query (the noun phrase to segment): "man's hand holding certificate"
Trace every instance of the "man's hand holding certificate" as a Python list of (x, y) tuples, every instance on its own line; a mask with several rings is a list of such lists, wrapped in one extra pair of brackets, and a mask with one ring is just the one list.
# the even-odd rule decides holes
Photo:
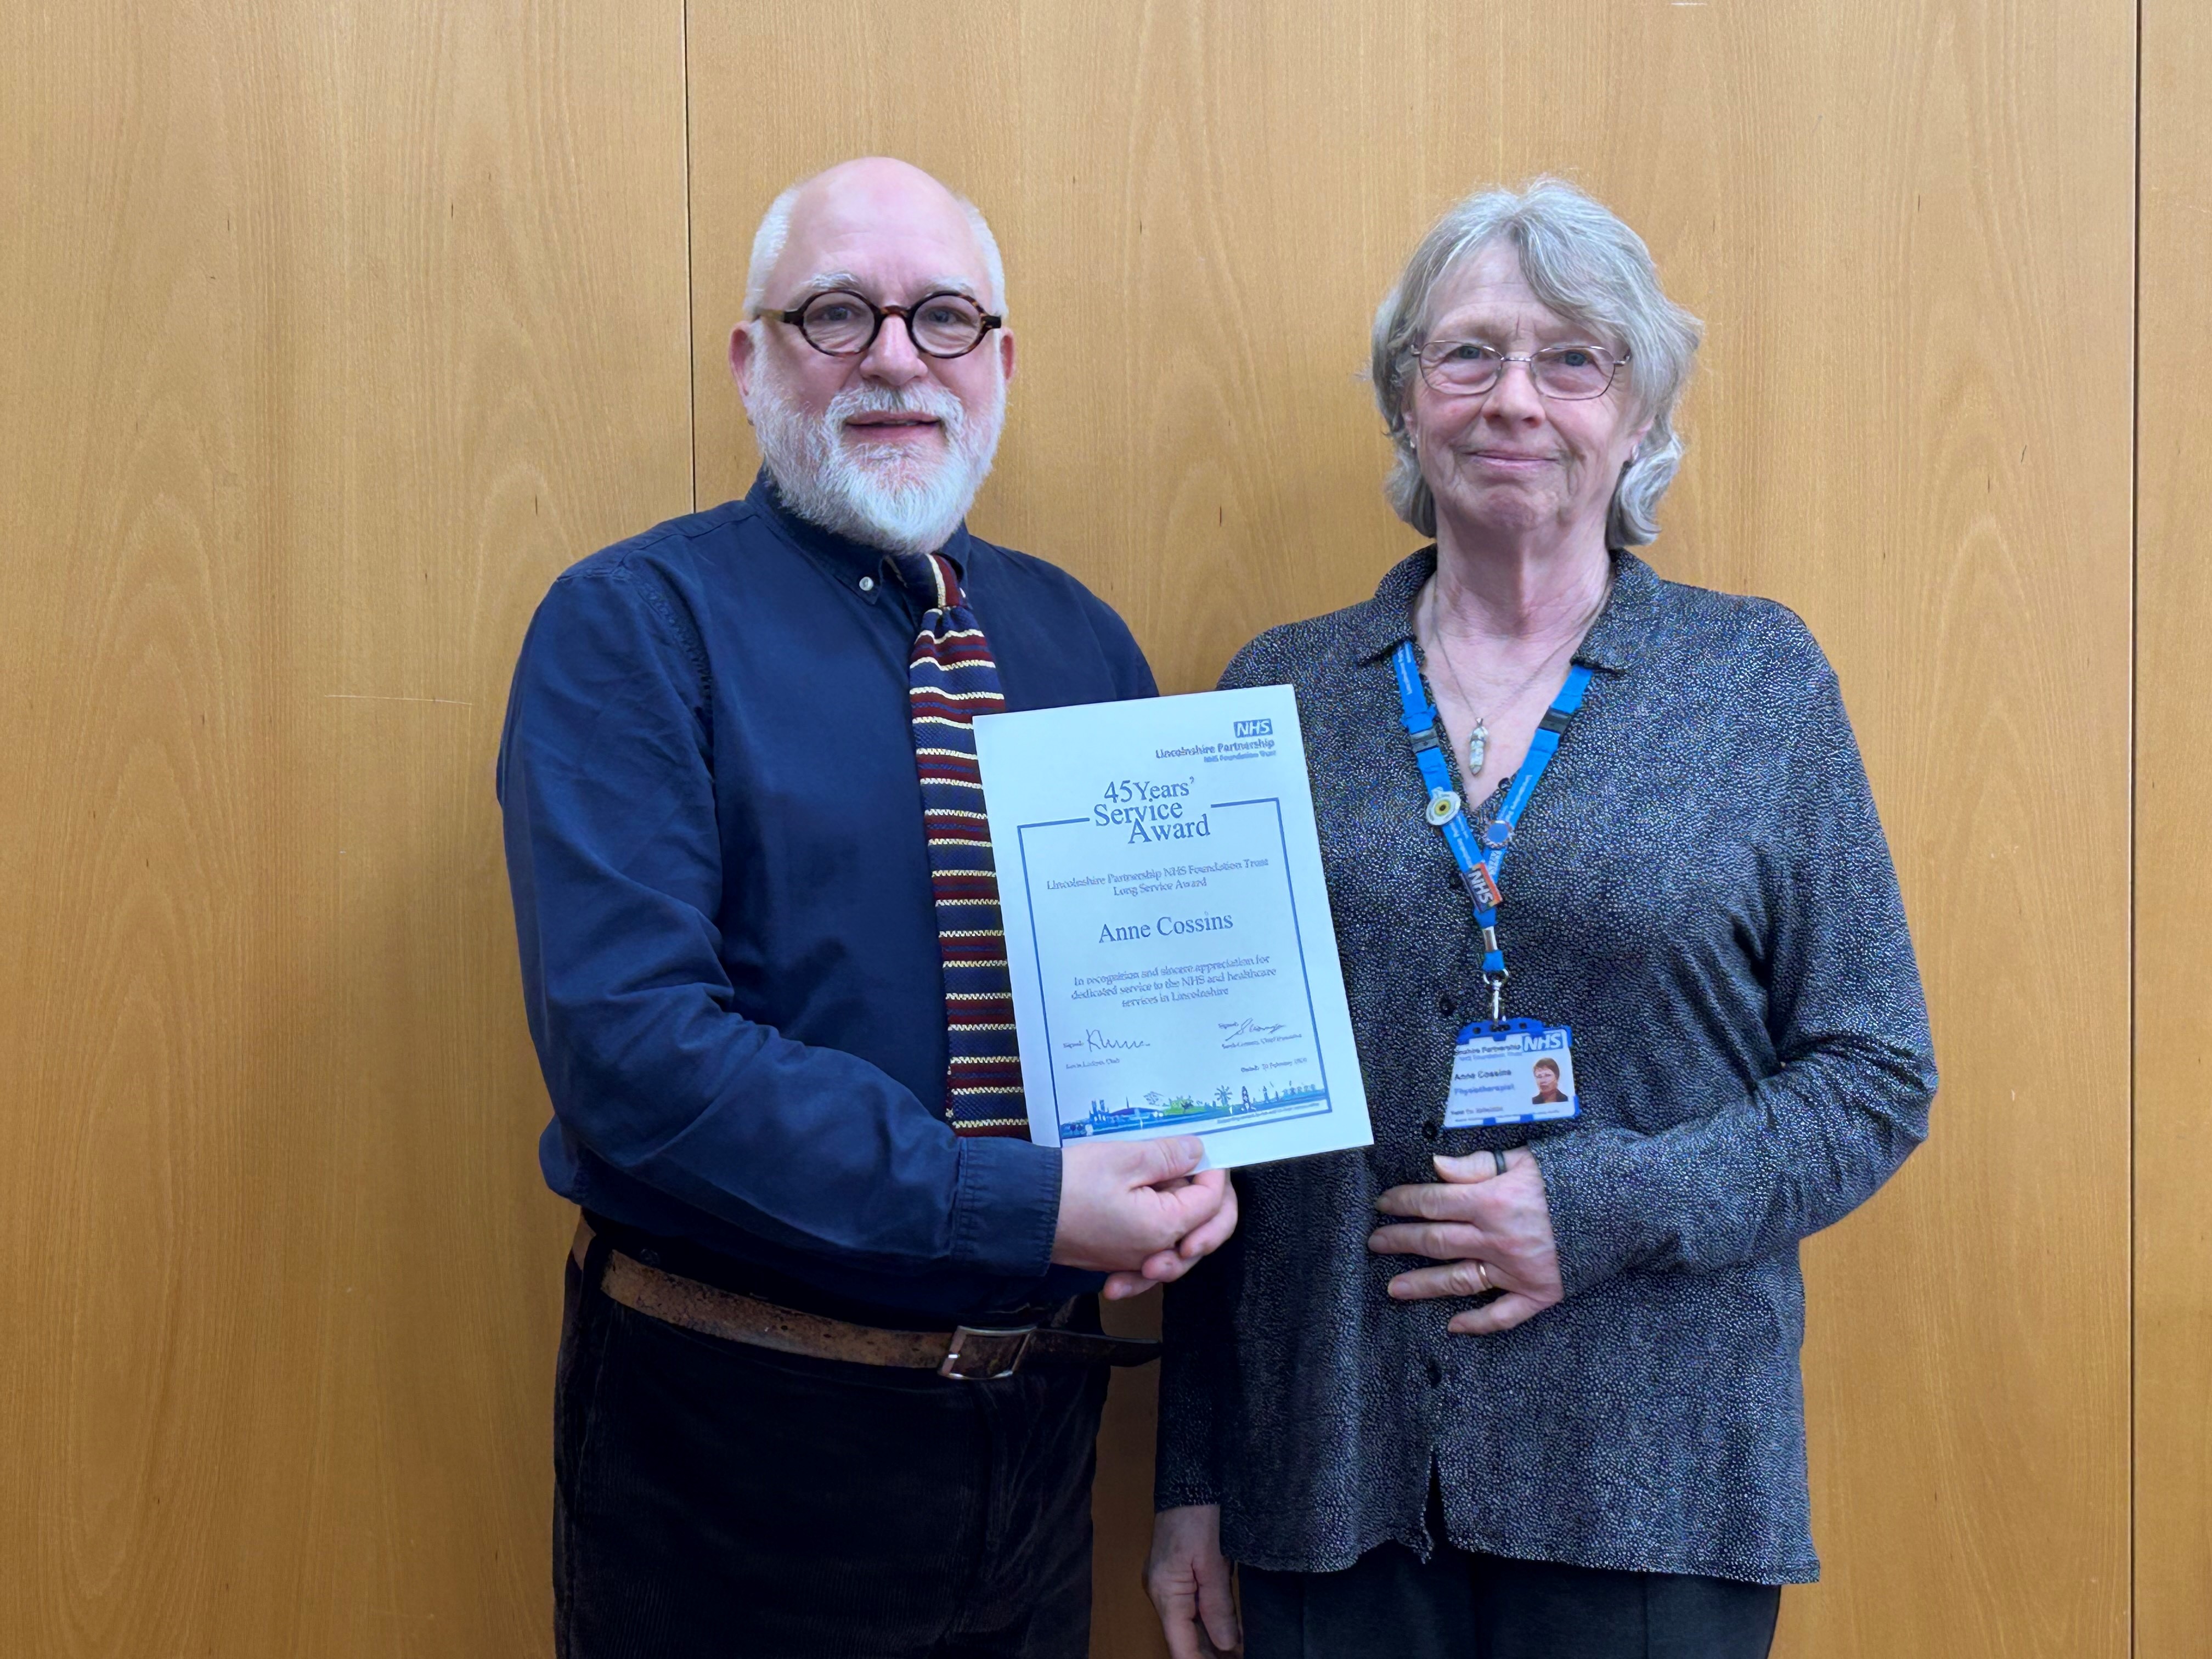
[(1228, 1167), (1369, 1144), (1371, 1137), (1329, 914), (1293, 693), (1271, 687), (981, 717), (975, 726), (998, 873), (1032, 1139), (1066, 1146), (1192, 1134), (1204, 1139), (1209, 1167)]

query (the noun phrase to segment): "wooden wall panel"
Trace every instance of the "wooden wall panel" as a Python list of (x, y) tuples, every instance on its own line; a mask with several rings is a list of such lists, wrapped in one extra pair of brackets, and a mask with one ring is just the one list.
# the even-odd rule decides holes
[(2212, 700), (2212, 538), (2204, 506), (2204, 456), (2212, 445), (2212, 119), (2203, 94), (2212, 82), (2212, 14), (2189, 0), (2146, 0), (2142, 11), (2136, 757), (2136, 1651), (2146, 1659), (2203, 1659), (2212, 1655), (2212, 1207), (2205, 1200), (2212, 1146), (2212, 863), (2206, 851), (2212, 804), (2204, 709)]
[(0, 1126), (9, 1176), (0, 1238), (0, 1650), (21, 1655), (457, 1659), (549, 1651), (550, 1374), (565, 1218), (533, 1168), (544, 1103), (521, 1022), (489, 777), (507, 672), (532, 605), (565, 562), (690, 502), (681, 1), (127, 7), (0, 8), (0, 488), (8, 555), (1, 560)]
[[(2127, 823), (2133, 8), (2124, 0), (2019, 8), (1992, 0), (1887, 0), (1881, 6), (1567, 3), (1065, 3), (984, 0), (944, 16), (843, 0), (781, 0), (741, 9), (694, 7), (690, 24), (699, 495), (708, 502), (743, 490), (754, 463), (721, 360), (757, 216), (782, 184), (843, 155), (883, 149), (931, 167), (981, 203), (1006, 247), (1022, 358), (1002, 459), (975, 515), (981, 530), (1066, 564), (1123, 610), (1171, 690), (1197, 689), (1260, 627), (1359, 599), (1413, 540), (1379, 501), (1384, 451), (1361, 379), (1367, 317), (1421, 228), (1467, 187), (1553, 170), (1578, 179), (1636, 223), (1711, 336), (1688, 415), (1694, 447), (1655, 556), (1668, 574), (1780, 597), (1805, 613), (1839, 665), (1902, 870), (1948, 1079), (1933, 1144), (1869, 1211), (1809, 1247), (1808, 1407), (1825, 1585), (1787, 1598), (1784, 1655), (2106, 1656), (2127, 1644), (2129, 1276)], [(1147, 1382), (1127, 1379), (1103, 1453), (1098, 1653), (1154, 1650), (1133, 1571), (1141, 1550)], [(2069, 896), (2053, 903), (2048, 872), (2062, 851)]]
[[(1565, 171), (1622, 210), (1711, 329), (1661, 568), (1798, 605), (1842, 668), (1919, 931), (1948, 1078), (1936, 1140), (1883, 1200), (1809, 1250), (1815, 1516), (1830, 1581), (1787, 1600), (1784, 1654), (2111, 1655), (2126, 1644), (2128, 1439), (2127, 797), (2133, 6), (1945, 0), (1825, 4), (1091, 3), (984, 0), (937, 15), (853, 0), (691, 9), (688, 87), (681, 3), (260, 9), (224, 0), (179, 12), (102, 5), (0, 10), (0, 1121), (15, 1180), (0, 1219), (0, 1648), (45, 1654), (473, 1655), (544, 1650), (547, 1387), (562, 1212), (538, 1186), (530, 1147), (544, 1108), (520, 1022), (488, 774), (507, 671), (530, 604), (568, 559), (690, 503), (693, 397), (700, 498), (740, 490), (751, 464), (720, 361), (755, 216), (781, 183), (842, 155), (888, 149), (938, 170), (984, 204), (1008, 251), (1024, 371), (980, 528), (1071, 566), (1127, 613), (1171, 690), (1197, 687), (1258, 627), (1358, 598), (1411, 539), (1379, 504), (1382, 447), (1360, 381), (1365, 316), (1424, 222), (1474, 182)], [(2212, 1652), (2202, 1167), (2202, 746), (2191, 747), (2192, 619), (2212, 616), (2185, 469), (2203, 422), (2205, 24), (2179, 0), (2144, 5), (2142, 704), (2138, 937), (2140, 1652)], [(1102, 1461), (1099, 1652), (1155, 1650), (1133, 1574), (1148, 1504), (1149, 1382), (1120, 1378)]]

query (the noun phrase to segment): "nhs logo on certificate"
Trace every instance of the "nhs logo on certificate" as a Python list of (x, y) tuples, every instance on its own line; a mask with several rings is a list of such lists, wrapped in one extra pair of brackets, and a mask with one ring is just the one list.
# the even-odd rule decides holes
[(980, 716), (975, 729), (998, 881), (1018, 1048), (1033, 1140), (1060, 1145), (1188, 1134), (1202, 1138), (1210, 1166), (1232, 1167), (1368, 1145), (1371, 1135), (1332, 925), (1293, 691), (1267, 687)]

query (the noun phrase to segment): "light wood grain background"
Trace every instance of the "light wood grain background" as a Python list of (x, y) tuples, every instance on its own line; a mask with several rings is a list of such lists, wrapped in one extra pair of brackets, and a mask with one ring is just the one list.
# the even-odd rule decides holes
[(680, 2), (94, 4), (0, 9), (0, 486), (8, 546), (0, 565), (0, 1078), (9, 1194), (0, 1219), (0, 1654), (27, 1659), (526, 1655), (549, 1652), (547, 1388), (564, 1221), (532, 1168), (544, 1099), (522, 1027), (489, 770), (514, 652), (535, 600), (566, 562), (690, 501)]
[[(2121, 1656), (2212, 1653), (2212, 1232), (2203, 1222), (2207, 775), (2197, 732), (2212, 592), (2190, 462), (2205, 448), (2212, 21), (2186, 0), (1218, 0), (1218, 3), (678, 0), (40, 9), (0, 4), (0, 488), (9, 555), (0, 562), (0, 1109), (13, 1201), (0, 1208), (0, 1655), (477, 1656), (547, 1653), (548, 1411), (563, 1216), (533, 1165), (544, 1105), (520, 1019), (488, 769), (514, 646), (551, 574), (608, 539), (744, 488), (753, 458), (721, 362), (755, 219), (783, 183), (848, 154), (902, 154), (975, 197), (1006, 246), (1022, 370), (979, 529), (1069, 566), (1125, 612), (1170, 690), (1196, 689), (1258, 628), (1358, 599), (1413, 540), (1380, 504), (1383, 446), (1361, 380), (1366, 317), (1427, 220), (1474, 185), (1560, 172), (1621, 210), (1711, 332), (1686, 416), (1693, 449), (1653, 556), (1666, 574), (1781, 598), (1803, 612), (1838, 665), (1901, 869), (1947, 1077), (1934, 1140), (1872, 1206), (1809, 1246), (1808, 1409), (1823, 1585), (1786, 1596), (1783, 1655)], [(1097, 1653), (1131, 1659), (1158, 1650), (1134, 1576), (1149, 1510), (1150, 1381), (1121, 1376), (1101, 1460)]]
[(2205, 709), (2212, 702), (2212, 521), (2206, 514), (2207, 456), (2212, 443), (2212, 128), (2203, 95), (2212, 82), (2212, 17), (2192, 0), (2148, 0), (2142, 9), (2136, 799), (2136, 1618), (2139, 1652), (2178, 1659), (2212, 1657), (2212, 1016), (2206, 993), (2212, 985), (2212, 779)]

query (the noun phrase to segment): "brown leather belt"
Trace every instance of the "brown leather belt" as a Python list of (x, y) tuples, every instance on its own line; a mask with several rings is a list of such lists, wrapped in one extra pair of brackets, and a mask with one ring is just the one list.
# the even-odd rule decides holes
[[(1158, 1357), (1159, 1343), (1034, 1324), (1011, 1328), (959, 1327), (951, 1332), (909, 1332), (860, 1325), (787, 1308), (666, 1272), (611, 1249), (599, 1286), (612, 1301), (648, 1316), (720, 1339), (812, 1358), (873, 1365), (933, 1370), (953, 1381), (992, 1380), (1006, 1376), (1033, 1363), (1142, 1364)], [(580, 1220), (571, 1253), (581, 1271), (594, 1235)]]

